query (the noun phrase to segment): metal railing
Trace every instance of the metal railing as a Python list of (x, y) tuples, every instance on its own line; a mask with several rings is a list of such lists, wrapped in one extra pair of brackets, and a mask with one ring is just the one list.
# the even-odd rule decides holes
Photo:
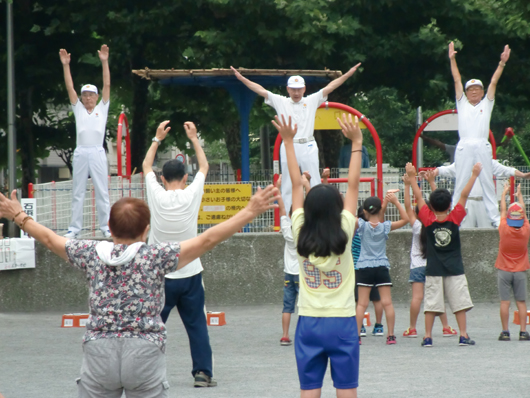
[[(40, 223), (60, 234), (66, 233), (71, 219), (72, 189), (72, 181), (66, 181), (41, 184), (30, 184), (29, 191), (31, 196), (37, 199), (37, 216)], [(109, 197), (111, 205), (123, 197), (133, 197), (147, 200), (144, 183), (143, 174), (141, 173), (130, 178), (114, 177), (109, 177)], [(83, 229), (79, 235), (84, 238), (95, 237), (101, 237), (97, 215), (94, 187), (89, 179), (83, 207)], [(277, 229), (273, 210), (269, 210), (255, 219), (252, 223), (248, 224), (241, 232), (273, 232)], [(400, 190), (397, 194), (399, 201), (403, 204), (404, 196), (404, 185), (400, 177), (405, 173), (405, 169), (392, 169), (383, 175), (383, 190), (396, 189)], [(372, 180), (368, 177), (366, 182), (361, 182), (359, 188), (359, 206), (367, 198), (374, 194)], [(521, 183), (524, 200), (528, 207), (530, 203), (530, 180), (517, 179), (517, 183)], [(438, 187), (452, 191), (454, 186), (454, 179), (437, 177), (436, 182)], [(395, 221), (399, 220), (399, 213), (394, 205), (388, 205), (385, 219)], [(255, 193), (258, 187), (264, 187), (270, 184), (271, 180), (249, 182), (252, 186), (252, 193)], [(431, 192), (429, 184), (425, 181), (420, 179), (419, 184), (426, 199)], [(344, 170), (334, 169), (331, 174), (331, 178), (344, 177)], [(499, 200), (505, 179), (497, 179), (497, 191)], [(346, 191), (347, 183), (333, 183), (343, 195)], [(197, 232), (202, 232), (214, 224), (199, 224)], [(206, 185), (220, 185), (237, 183), (232, 181), (230, 182), (207, 182)], [(529, 167), (517, 167), (523, 172), (530, 171)]]

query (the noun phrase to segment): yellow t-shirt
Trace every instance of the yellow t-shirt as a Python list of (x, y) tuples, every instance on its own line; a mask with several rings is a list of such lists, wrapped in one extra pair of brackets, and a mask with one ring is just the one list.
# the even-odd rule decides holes
[[(356, 305), (354, 293), (355, 283), (355, 276), (353, 260), (349, 244), (347, 246), (345, 252), (338, 256), (333, 254), (328, 257), (316, 257), (310, 254), (309, 258), (298, 256), (300, 271), (300, 286), (298, 306), (299, 310), (299, 315), (315, 317), (350, 317), (355, 316)], [(343, 210), (341, 214), (341, 224), (348, 237), (348, 242), (352, 241), (354, 233), (356, 219), (349, 211)], [(304, 210), (301, 208), (292, 213), (292, 227), (295, 244), (298, 243), (299, 234), (304, 221)]]

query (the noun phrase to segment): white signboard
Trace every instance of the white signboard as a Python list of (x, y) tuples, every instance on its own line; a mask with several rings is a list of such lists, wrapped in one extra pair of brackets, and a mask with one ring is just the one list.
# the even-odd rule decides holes
[[(23, 210), (27, 215), (32, 217), (36, 222), (37, 220), (36, 198), (21, 198), (21, 203)], [(28, 234), (21, 230), (20, 232), (21, 238), (29, 238)]]
[(8, 238), (0, 240), (0, 270), (7, 270), (27, 268), (35, 268), (35, 246), (33, 238)]
[(436, 118), (429, 123), (423, 131), (458, 131), (458, 116), (455, 112), (450, 114), (446, 114)]

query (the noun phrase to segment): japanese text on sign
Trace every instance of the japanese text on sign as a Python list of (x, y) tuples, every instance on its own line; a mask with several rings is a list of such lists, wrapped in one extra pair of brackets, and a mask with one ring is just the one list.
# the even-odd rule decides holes
[(198, 224), (218, 224), (230, 218), (245, 207), (248, 203), (252, 194), (252, 184), (229, 184), (227, 185), (204, 185), (204, 194), (202, 198), (201, 207), (199, 213)]

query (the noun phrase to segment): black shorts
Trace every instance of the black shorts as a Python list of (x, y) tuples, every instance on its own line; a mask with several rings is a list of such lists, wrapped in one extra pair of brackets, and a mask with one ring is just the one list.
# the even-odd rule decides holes
[[(377, 287), (373, 286), (370, 292), (369, 300), (373, 302), (376, 302), (381, 300), (378, 289)], [(358, 287), (356, 282), (355, 289), (355, 301), (358, 302)], [(356, 280), (357, 281), (359, 280), (358, 271), (359, 270), (355, 270)]]
[(359, 286), (369, 287), (392, 286), (391, 278), (390, 277), (389, 268), (385, 266), (381, 266), (379, 267), (372, 267), (364, 268), (357, 270), (356, 275), (356, 284)]

